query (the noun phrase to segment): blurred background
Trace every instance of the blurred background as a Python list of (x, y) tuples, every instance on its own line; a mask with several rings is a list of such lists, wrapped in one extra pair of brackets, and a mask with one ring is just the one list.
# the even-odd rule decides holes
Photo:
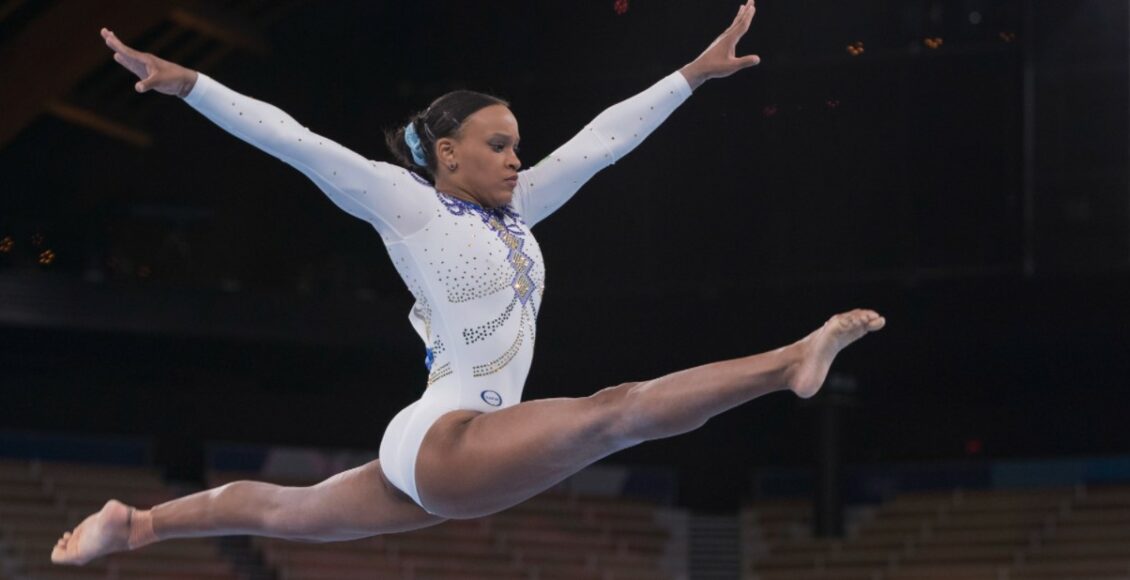
[[(1029, 486), (1079, 486), (1100, 471), (1109, 483), (1130, 480), (1128, 331), (1130, 327), (1130, 5), (1124, 0), (864, 0), (850, 2), (763, 0), (739, 52), (761, 54), (762, 66), (705, 85), (635, 152), (599, 175), (536, 232), (549, 268), (537, 349), (524, 397), (585, 396), (606, 386), (765, 350), (797, 340), (837, 311), (868, 306), (886, 315), (888, 327), (840, 356), (828, 392), (806, 403), (779, 393), (721, 416), (692, 434), (642, 445), (602, 461), (621, 495), (637, 494), (677, 512), (731, 518), (772, 497), (790, 496), (802, 529), (835, 537), (859, 524), (843, 506), (885, 500), (914, 487), (991, 488), (1001, 466), (1023, 465)], [(520, 122), (525, 165), (534, 165), (601, 111), (689, 62), (731, 21), (738, 1), (426, 2), (267, 0), (4, 0), (0, 9), (0, 452), (45, 481), (39, 460), (141, 464), (163, 485), (206, 486), (222, 466), (254, 471), (281, 448), (375, 450), (388, 421), (425, 388), (424, 348), (406, 320), (412, 302), (371, 226), (343, 213), (297, 171), (229, 135), (174, 97), (133, 92), (134, 78), (114, 62), (97, 31), (106, 25), (129, 45), (204, 72), (233, 89), (280, 107), (310, 128), (374, 160), (390, 160), (382, 135), (448, 89), (469, 88), (506, 97)], [(742, 539), (742, 574), (758, 574), (754, 555), (773, 543)], [(663, 573), (685, 574), (686, 561)]]

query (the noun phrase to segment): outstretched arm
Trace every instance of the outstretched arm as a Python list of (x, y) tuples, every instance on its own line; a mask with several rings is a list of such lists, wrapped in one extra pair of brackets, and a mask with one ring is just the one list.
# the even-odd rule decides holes
[(739, 9), (731, 25), (719, 36), (693, 61), (639, 94), (605, 110), (569, 141), (532, 168), (521, 173), (513, 204), (526, 222), (531, 226), (557, 210), (593, 175), (630, 152), (664, 121), (696, 88), (709, 79), (726, 77), (738, 71), (759, 64), (760, 58), (755, 55), (736, 57), (736, 44), (748, 30), (755, 12), (754, 1), (748, 0)]
[(310, 131), (277, 107), (241, 94), (201, 73), (129, 47), (104, 27), (101, 32), (116, 61), (139, 77), (135, 87), (138, 92), (154, 91), (183, 98), (187, 104), (230, 133), (294, 167), (308, 177), (337, 205), (349, 214), (373, 223), (384, 236), (405, 236), (415, 231), (430, 214), (416, 211), (422, 197), (410, 191), (419, 185), (406, 170), (389, 164), (371, 161), (331, 140)]

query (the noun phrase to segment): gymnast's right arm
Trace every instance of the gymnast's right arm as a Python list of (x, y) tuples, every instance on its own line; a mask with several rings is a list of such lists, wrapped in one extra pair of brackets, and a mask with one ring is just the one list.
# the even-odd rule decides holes
[(416, 184), (405, 169), (388, 164), (371, 161), (331, 140), (311, 132), (277, 107), (241, 94), (203, 74), (126, 46), (110, 31), (103, 29), (102, 36), (115, 52), (114, 59), (142, 79), (134, 86), (139, 92), (154, 91), (182, 97), (187, 104), (230, 133), (294, 167), (308, 177), (337, 205), (349, 214), (372, 223), (384, 236), (405, 237), (423, 225), (414, 223), (416, 216), (432, 215), (428, 212), (416, 211), (422, 199), (410, 187)]

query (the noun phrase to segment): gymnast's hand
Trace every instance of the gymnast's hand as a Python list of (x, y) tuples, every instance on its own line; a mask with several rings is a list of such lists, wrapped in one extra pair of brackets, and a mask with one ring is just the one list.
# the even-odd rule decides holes
[(755, 12), (754, 0), (749, 0), (741, 6), (730, 26), (708, 46), (706, 50), (693, 61), (680, 70), (692, 88), (696, 88), (709, 79), (726, 77), (740, 70), (759, 64), (760, 58), (756, 55), (737, 57), (735, 52), (736, 44), (748, 30)]
[(197, 78), (197, 72), (162, 59), (152, 54), (137, 51), (122, 43), (114, 33), (102, 27), (101, 34), (107, 44), (114, 52), (113, 59), (141, 79), (135, 85), (135, 90), (140, 93), (154, 90), (162, 94), (175, 95), (184, 98), (192, 90)]

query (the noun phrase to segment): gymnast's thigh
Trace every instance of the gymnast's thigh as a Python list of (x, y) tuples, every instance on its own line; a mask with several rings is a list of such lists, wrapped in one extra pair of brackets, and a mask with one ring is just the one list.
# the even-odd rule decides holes
[(417, 458), (416, 483), (420, 498), (430, 512), (450, 518), (471, 518), (498, 512), (533, 497), (594, 462), (634, 443), (620, 435), (618, 423), (632, 383), (605, 389), (589, 397), (545, 399), (525, 402), (493, 412), (453, 411), (441, 416), (426, 433)]

